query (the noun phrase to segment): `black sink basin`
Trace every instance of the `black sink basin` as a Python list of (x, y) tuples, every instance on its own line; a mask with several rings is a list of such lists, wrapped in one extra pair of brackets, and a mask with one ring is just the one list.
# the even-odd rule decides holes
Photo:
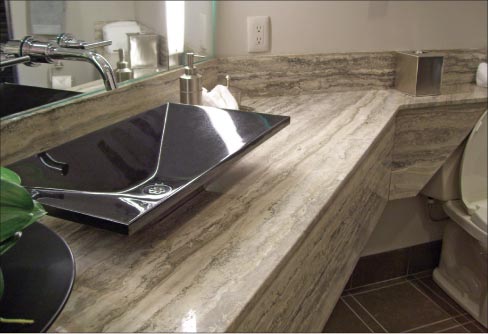
[(1, 104), (0, 113), (0, 117), (4, 117), (10, 115), (26, 110), (57, 101), (80, 94), (79, 92), (61, 90), (29, 86), (6, 83), (0, 83), (0, 98)]
[(21, 176), (23, 183), (44, 206), (51, 215), (128, 234), (149, 222), (162, 218), (207, 182), (232, 161), (246, 153), (290, 123), (290, 117), (176, 104), (166, 104), (62, 145), (47, 152), (41, 156), (31, 157), (8, 166)]

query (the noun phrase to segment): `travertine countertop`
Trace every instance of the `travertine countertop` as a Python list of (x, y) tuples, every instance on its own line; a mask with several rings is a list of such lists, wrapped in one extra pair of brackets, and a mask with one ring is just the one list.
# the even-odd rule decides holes
[(362, 159), (367, 155), (373, 142), (391, 121), (399, 108), (434, 105), (487, 102), (487, 90), (470, 85), (463, 92), (433, 97), (412, 98), (393, 90), (358, 91), (307, 95), (258, 98), (246, 100), (243, 104), (254, 107), (257, 111), (291, 116), (291, 124), (235, 164), (203, 192), (174, 213), (163, 223), (157, 223), (129, 237), (57, 219), (46, 217), (43, 221), (66, 239), (74, 253), (77, 266), (77, 275), (74, 289), (65, 309), (50, 330), (75, 332), (94, 331), (224, 331), (229, 328), (235, 328), (238, 316), (261, 287), (271, 283), (269, 278), (310, 230), (313, 223), (320, 216)]

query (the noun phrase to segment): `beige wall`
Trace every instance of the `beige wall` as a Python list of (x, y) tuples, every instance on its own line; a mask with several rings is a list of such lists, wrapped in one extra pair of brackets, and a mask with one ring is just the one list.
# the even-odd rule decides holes
[(384, 212), (363, 251), (362, 256), (380, 253), (442, 239), (442, 237), (446, 221), (433, 221), (429, 218), (426, 206), (426, 198), (421, 196), (388, 202)]
[(216, 52), (218, 56), (247, 55), (247, 16), (266, 15), (271, 17), (271, 54), (294, 54), (366, 51), (384, 51), (418, 49), (484, 48), (487, 44), (487, 1), (482, 1), (222, 1), (217, 3), (217, 29)]

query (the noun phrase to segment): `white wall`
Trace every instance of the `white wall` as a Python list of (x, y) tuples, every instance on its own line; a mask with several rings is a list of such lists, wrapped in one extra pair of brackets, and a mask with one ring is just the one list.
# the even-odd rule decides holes
[(211, 1), (186, 1), (185, 6), (185, 46), (190, 48), (194, 51), (203, 55), (211, 55), (213, 51), (212, 40), (212, 5)]
[(380, 253), (442, 239), (442, 237), (446, 221), (432, 221), (429, 217), (426, 208), (426, 198), (421, 196), (411, 198), (389, 201), (387, 206), (364, 250), (362, 256)]
[(166, 36), (166, 20), (165, 1), (135, 1), (135, 20), (140, 23), (144, 25), (150, 29), (155, 33), (161, 35)]
[(241, 55), (247, 54), (247, 16), (264, 15), (271, 17), (271, 54), (300, 54), (315, 53), (428, 49), (485, 48), (487, 44), (487, 1), (481, 1), (219, 1), (217, 5), (217, 29), (216, 52), (218, 56)]

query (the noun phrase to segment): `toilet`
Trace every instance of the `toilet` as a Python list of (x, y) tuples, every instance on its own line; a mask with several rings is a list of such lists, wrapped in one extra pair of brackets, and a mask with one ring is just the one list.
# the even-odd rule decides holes
[(473, 317), (486, 327), (488, 326), (488, 301), (487, 286), (488, 276), (487, 261), (488, 240), (487, 231), (487, 189), (488, 185), (487, 172), (487, 112), (485, 111), (469, 136), (465, 145), (461, 145), (450, 157), (424, 188), (421, 193), (429, 197), (442, 201), (444, 210), (450, 219), (445, 228), (440, 262), (433, 274), (435, 282)]

